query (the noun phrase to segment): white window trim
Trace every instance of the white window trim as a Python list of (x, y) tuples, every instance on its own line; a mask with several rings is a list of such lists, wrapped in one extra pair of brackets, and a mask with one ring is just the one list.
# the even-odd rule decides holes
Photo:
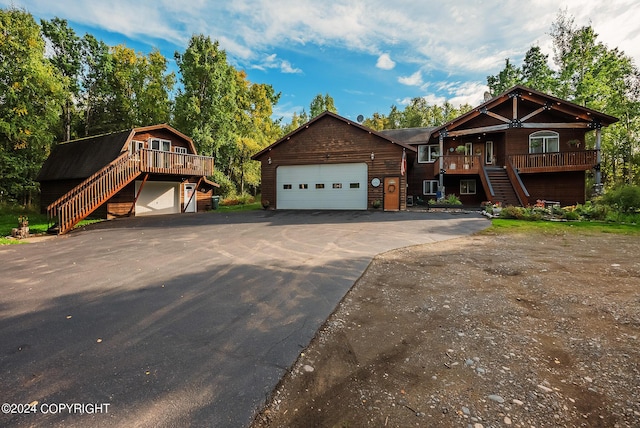
[[(477, 191), (477, 184), (475, 179), (469, 179), (467, 180), (461, 180), (460, 183), (460, 194), (463, 195), (475, 195)], [(473, 183), (473, 192), (469, 191), (465, 192), (463, 190), (463, 183)]]
[[(555, 153), (559, 152), (559, 146), (560, 148), (559, 139), (559, 133), (554, 131), (546, 130), (541, 131), (537, 131), (529, 135), (529, 153), (532, 154), (551, 153)], [(542, 151), (533, 151), (532, 140), (534, 139), (542, 139)], [(551, 140), (555, 140), (557, 150), (549, 151), (549, 143)]]
[(423, 180), (423, 195), (436, 195), (437, 193), (439, 182), (438, 180)]
[(176, 153), (183, 154), (187, 154), (188, 152), (187, 148), (179, 146), (174, 146), (174, 150)]
[[(422, 145), (418, 145), (418, 163), (434, 163), (440, 155), (433, 155), (432, 151), (430, 149), (431, 147), (435, 147), (438, 151), (439, 149), (439, 145), (437, 144), (420, 144)], [(421, 147), (426, 147), (427, 153), (427, 160), (422, 160), (420, 159), (420, 155)]]
[[(149, 147), (151, 150), (166, 151), (171, 151), (171, 142), (172, 141), (163, 139), (150, 137), (148, 141), (149, 141)], [(163, 143), (168, 143), (168, 150), (162, 150)], [(153, 143), (157, 141), (158, 143), (159, 148), (158, 149), (154, 149), (153, 147)]]

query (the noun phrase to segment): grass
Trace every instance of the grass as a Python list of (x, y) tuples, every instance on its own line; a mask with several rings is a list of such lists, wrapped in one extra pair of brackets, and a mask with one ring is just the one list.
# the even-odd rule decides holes
[(218, 209), (211, 211), (214, 212), (224, 212), (247, 211), (263, 209), (260, 202), (253, 202), (253, 203), (233, 205), (219, 205)]
[[(29, 222), (29, 228), (30, 234), (41, 234), (45, 233), (49, 227), (48, 219), (46, 214), (41, 214), (33, 210), (25, 210), (18, 207), (0, 207), (0, 245), (18, 244), (23, 243), (23, 241), (12, 239), (7, 239), (6, 236), (11, 236), (12, 229), (17, 227), (18, 217), (24, 215), (28, 216)], [(84, 219), (75, 227), (79, 227), (100, 221), (95, 219)]]
[(587, 234), (610, 233), (628, 235), (640, 235), (640, 225), (616, 223), (589, 221), (556, 222), (554, 221), (533, 221), (506, 219), (493, 219), (491, 227), (482, 232), (488, 234), (525, 233), (543, 233), (548, 234), (581, 233)]

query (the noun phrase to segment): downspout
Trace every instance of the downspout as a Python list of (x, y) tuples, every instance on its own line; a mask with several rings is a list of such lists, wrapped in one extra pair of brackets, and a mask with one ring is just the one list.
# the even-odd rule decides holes
[(439, 182), (438, 189), (439, 187), (440, 197), (438, 201), (443, 200), (445, 196), (444, 193), (444, 153), (443, 140), (446, 133), (446, 129), (439, 132), (439, 138)]
[(602, 182), (601, 163), (602, 159), (601, 148), (601, 127), (596, 127), (596, 143), (595, 147), (596, 151), (596, 157), (595, 180), (595, 194), (602, 194)]

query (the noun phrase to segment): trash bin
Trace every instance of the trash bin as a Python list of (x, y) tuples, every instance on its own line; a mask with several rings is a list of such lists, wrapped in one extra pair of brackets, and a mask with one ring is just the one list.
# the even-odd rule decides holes
[(213, 210), (217, 210), (219, 206), (219, 204), (220, 196), (212, 196), (212, 208)]

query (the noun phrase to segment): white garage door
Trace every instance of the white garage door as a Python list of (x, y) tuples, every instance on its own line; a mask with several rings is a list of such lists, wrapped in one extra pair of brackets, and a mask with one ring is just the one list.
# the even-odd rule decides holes
[(367, 165), (363, 163), (353, 163), (349, 164), (332, 164), (310, 165), (282, 166), (277, 168), (276, 188), (277, 209), (312, 209), (363, 210), (367, 209)]
[[(147, 181), (143, 187), (135, 207), (136, 216), (155, 215), (163, 214), (180, 213), (180, 196), (179, 183), (169, 182), (165, 182)], [(135, 181), (135, 190), (137, 195), (142, 181)]]

